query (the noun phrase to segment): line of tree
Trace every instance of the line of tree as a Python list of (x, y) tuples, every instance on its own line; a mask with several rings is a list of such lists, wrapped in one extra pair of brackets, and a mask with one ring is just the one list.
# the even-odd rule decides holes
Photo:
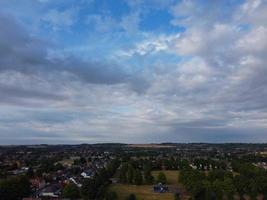
[[(156, 182), (160, 182), (157, 180), (156, 181), (152, 175), (152, 170), (158, 169), (160, 168), (154, 168), (156, 167), (152, 165), (155, 164), (149, 160), (142, 160), (142, 162), (139, 161), (141, 160), (128, 160), (128, 162), (124, 162), (121, 167), (119, 171), (119, 181), (122, 183), (133, 184), (137, 185), (146, 184), (152, 184)], [(159, 181), (162, 182), (163, 183), (167, 181)]]
[(28, 177), (24, 176), (18, 176), (20, 177), (11, 178), (3, 180), (0, 183), (0, 200), (16, 200), (21, 199), (30, 195), (31, 191), (31, 185), (29, 180)]
[(200, 170), (208, 170), (223, 169), (225, 170), (227, 166), (226, 167), (226, 163), (222, 161), (217, 161), (209, 159), (205, 159), (197, 158), (199, 159), (194, 159), (193, 163), (199, 171)]
[(130, 184), (140, 185), (143, 184), (144, 179), (141, 170), (136, 167), (130, 163), (123, 163), (119, 172), (119, 178), (120, 182)]
[(163, 170), (161, 169), (172, 170), (185, 169), (190, 167), (188, 161), (186, 160), (176, 159), (172, 157), (169, 159), (161, 159), (157, 160), (145, 159), (139, 159), (135, 160), (127, 159), (127, 161), (123, 163), (119, 171), (119, 181), (122, 183), (133, 184), (137, 185), (146, 184), (152, 184), (155, 182), (159, 182), (158, 180), (154, 180), (154, 178), (151, 174), (152, 170)]
[(105, 200), (116, 200), (118, 197), (117, 193), (113, 191), (108, 191), (110, 192), (107, 192), (105, 196)]
[(145, 159), (141, 158), (133, 161), (134, 160), (126, 161), (129, 162), (135, 166), (142, 166), (149, 165), (151, 170), (164, 170), (162, 169), (169, 170), (177, 170), (186, 168), (189, 166), (189, 162), (186, 160), (178, 158), (170, 157), (171, 158), (167, 158), (153, 159), (154, 158)]
[(263, 194), (265, 199), (267, 199), (267, 171), (256, 167), (250, 164), (243, 163), (238, 162), (234, 162), (233, 167), (237, 175), (234, 176), (233, 173), (222, 169), (218, 169), (210, 171), (207, 175), (203, 172), (192, 168), (185, 169), (180, 171), (179, 181), (184, 185), (187, 190), (191, 195), (193, 199), (216, 199), (220, 200), (225, 197), (230, 200), (234, 199), (234, 195), (237, 194), (240, 196), (240, 199), (244, 199), (244, 194), (249, 195), (251, 200), (256, 200), (259, 194)]
[(235, 183), (237, 191), (242, 198), (244, 194), (249, 194), (252, 200), (256, 199), (256, 198), (258, 194), (262, 194), (264, 195), (264, 199), (267, 199), (267, 170), (257, 167), (249, 163), (247, 163), (243, 161), (238, 160), (234, 160), (232, 163), (232, 167), (234, 171), (238, 173), (240, 175), (235, 176)]

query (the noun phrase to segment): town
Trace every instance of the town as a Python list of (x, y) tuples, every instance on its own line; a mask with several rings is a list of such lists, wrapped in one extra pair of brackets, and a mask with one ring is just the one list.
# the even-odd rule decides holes
[(0, 0), (0, 200), (267, 200), (267, 0)]
[(148, 200), (153, 199), (157, 200), (200, 199), (267, 199), (267, 144), (207, 144), (203, 143), (181, 144), (172, 143), (154, 144), (124, 144), (109, 143), (105, 144), (56, 145), (0, 146), (0, 200), (42, 200), (52, 199), (57, 200), (61, 199), (108, 200), (135, 200)]

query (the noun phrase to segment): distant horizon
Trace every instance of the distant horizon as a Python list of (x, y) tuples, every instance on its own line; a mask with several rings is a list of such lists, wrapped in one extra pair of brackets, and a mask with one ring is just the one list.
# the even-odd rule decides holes
[(106, 0), (29, 0), (25, 1), (9, 0), (0, 2), (0, 144), (73, 143), (104, 143), (108, 141), (143, 143), (171, 141), (185, 142), (230, 143), (252, 143), (267, 142), (267, 1), (259, 0), (218, 1), (206, 0), (118, 0), (114, 1)]
[(154, 143), (123, 143), (113, 142), (103, 143), (99, 142), (101, 143), (72, 143), (74, 144), (68, 143), (59, 143), (51, 144), (47, 143), (41, 144), (43, 143), (29, 144), (0, 144), (0, 147), (9, 146), (43, 146), (41, 145), (50, 146), (54, 146), (67, 145), (65, 146), (72, 145), (107, 145), (111, 144), (124, 145), (170, 145), (189, 144), (213, 144), (217, 145), (230, 144), (250, 144), (254, 145), (259, 144), (267, 144), (267, 142), (227, 142), (221, 143), (201, 142), (180, 142), (174, 143), (170, 142)]

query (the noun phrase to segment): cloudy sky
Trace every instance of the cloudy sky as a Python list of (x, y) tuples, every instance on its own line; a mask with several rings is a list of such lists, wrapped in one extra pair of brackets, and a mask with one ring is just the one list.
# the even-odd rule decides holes
[(130, 143), (165, 142), (267, 142), (267, 0), (199, 0), (195, 1), (161, 0), (8, 0), (0, 0), (0, 144), (69, 143), (125, 142)]

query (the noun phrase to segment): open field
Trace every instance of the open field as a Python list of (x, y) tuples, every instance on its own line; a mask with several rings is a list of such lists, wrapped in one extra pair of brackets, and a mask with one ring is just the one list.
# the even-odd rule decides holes
[(152, 171), (152, 174), (155, 179), (156, 180), (159, 173), (159, 172), (163, 172), (166, 176), (167, 180), (167, 185), (178, 185), (178, 183), (179, 171), (165, 170), (161, 171)]
[(113, 184), (110, 189), (111, 191), (115, 191), (118, 195), (118, 200), (126, 200), (124, 199), (130, 195), (128, 194), (134, 193), (136, 196), (138, 200), (173, 200), (174, 198), (172, 193), (157, 193), (153, 192), (153, 189), (151, 185), (141, 185), (141, 186), (122, 184)]
[(127, 147), (134, 148), (175, 148), (175, 146), (173, 145), (169, 145), (165, 144), (167, 145), (161, 144), (128, 144)]
[[(112, 184), (110, 188), (110, 191), (115, 191), (118, 195), (118, 200), (125, 200), (125, 198), (130, 195), (128, 194), (134, 193), (136, 196), (138, 200), (173, 200), (174, 198), (174, 194), (172, 193), (155, 193), (153, 190), (153, 186), (151, 185), (144, 185), (138, 186), (134, 185), (122, 184)], [(181, 185), (178, 183), (179, 171), (163, 170), (165, 171), (161, 171), (166, 175), (167, 180), (167, 184), (169, 187), (178, 188), (181, 193), (181, 199), (188, 199), (188, 197), (185, 192)], [(157, 175), (158, 175), (160, 171), (152, 171), (152, 174), (156, 181)]]
[(63, 166), (67, 166), (65, 165), (69, 166), (74, 164), (74, 160), (70, 159), (65, 159), (58, 162), (58, 163), (62, 164)]

